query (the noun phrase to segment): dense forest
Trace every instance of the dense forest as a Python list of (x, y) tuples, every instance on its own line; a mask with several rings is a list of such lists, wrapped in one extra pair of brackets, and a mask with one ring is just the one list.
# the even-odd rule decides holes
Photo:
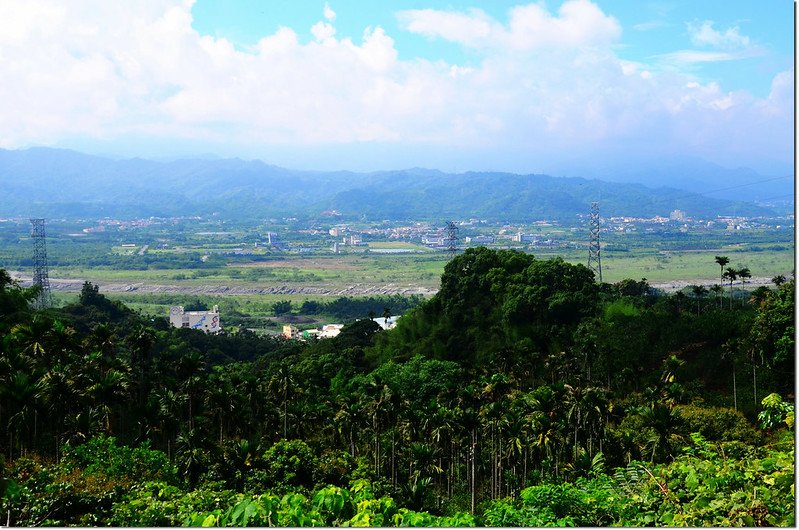
[(746, 292), (729, 282), (725, 289), (670, 295), (653, 291), (644, 280), (599, 285), (589, 269), (557, 259), (541, 260), (522, 252), (470, 249), (447, 263), (438, 294), (404, 313), (394, 330), (384, 331), (367, 318), (351, 321), (335, 339), (296, 343), (243, 331), (213, 336), (193, 329), (171, 329), (165, 319), (149, 319), (103, 296), (93, 284), (85, 284), (78, 303), (41, 312), (29, 308), (39, 292), (21, 287), (0, 269), (0, 405), (3, 524), (23, 526), (699, 526), (794, 526), (794, 279), (775, 278), (775, 286)]

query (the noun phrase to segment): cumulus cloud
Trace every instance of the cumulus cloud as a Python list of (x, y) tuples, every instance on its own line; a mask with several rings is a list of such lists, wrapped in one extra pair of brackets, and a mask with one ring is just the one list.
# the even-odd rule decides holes
[[(462, 12), (430, 10), (403, 11), (398, 16), (407, 31), (453, 42), (478, 51), (479, 61), (469, 66), (421, 59), (400, 59), (394, 38), (381, 27), (367, 27), (358, 39), (337, 36), (334, 11), (327, 5), (312, 28), (281, 28), (243, 51), (225, 39), (199, 34), (192, 26), (191, 1), (145, 0), (125, 4), (100, 0), (64, 3), (56, 0), (5, 0), (0, 3), (0, 125), (0, 147), (58, 143), (70, 136), (98, 139), (122, 138), (132, 135), (157, 139), (163, 143), (194, 141), (253, 153), (263, 146), (388, 146), (410, 165), (436, 164), (433, 154), (423, 161), (410, 160), (414, 152), (484, 153), (487, 166), (510, 150), (526, 154), (526, 162), (589, 148), (598, 150), (634, 144), (640, 149), (691, 150), (721, 157), (760, 148), (773, 159), (790, 157), (793, 78), (790, 72), (776, 76), (769, 97), (759, 99), (743, 92), (731, 92), (673, 70), (665, 72), (619, 58), (615, 47), (623, 31), (618, 21), (587, 0), (567, 0), (554, 14), (538, 3), (512, 8), (503, 22), (475, 9)], [(341, 158), (338, 167), (354, 166)]]
[(708, 46), (723, 49), (735, 49), (748, 48), (751, 44), (750, 37), (740, 34), (740, 30), (737, 26), (729, 28), (723, 31), (715, 30), (713, 21), (704, 21), (700, 26), (693, 23), (688, 23), (688, 30), (691, 41), (695, 46)]
[(336, 13), (331, 8), (328, 3), (325, 3), (323, 11), (324, 18), (329, 22), (334, 22), (336, 18)]
[(466, 12), (444, 11), (430, 9), (401, 11), (397, 17), (406, 30), (430, 37), (439, 37), (446, 40), (477, 48), (503, 48), (517, 51), (549, 47), (576, 47), (586, 45), (606, 45), (617, 40), (621, 34), (621, 27), (616, 19), (603, 13), (596, 5), (587, 0), (570, 0), (563, 3), (556, 16), (551, 14), (542, 5), (534, 4), (516, 6), (510, 10), (508, 26), (501, 24), (477, 8)]

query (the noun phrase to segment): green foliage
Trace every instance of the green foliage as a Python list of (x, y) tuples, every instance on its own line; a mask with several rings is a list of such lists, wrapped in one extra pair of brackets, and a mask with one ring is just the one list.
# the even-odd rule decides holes
[(264, 454), (263, 459), (268, 481), (264, 486), (268, 489), (277, 492), (281, 492), (285, 490), (296, 491), (308, 491), (314, 486), (314, 472), (317, 466), (315, 454), (303, 440), (281, 440), (269, 448)]
[(134, 448), (118, 445), (115, 438), (102, 435), (93, 438), (84, 444), (73, 447), (67, 445), (64, 451), (62, 465), (66, 471), (81, 470), (87, 474), (101, 473), (110, 478), (119, 478), (138, 481), (162, 481), (168, 484), (175, 485), (180, 483), (176, 466), (170, 462), (166, 454), (160, 451), (150, 449), (150, 441), (145, 441), (141, 446)]
[(487, 526), (604, 526), (624, 524), (623, 518), (628, 511), (625, 505), (625, 496), (614, 489), (614, 484), (606, 475), (590, 480), (581, 479), (574, 484), (547, 484), (528, 488), (522, 491), (517, 501), (502, 500), (492, 502), (486, 510), (483, 517)]
[(275, 302), (272, 306), (272, 310), (273, 314), (278, 316), (287, 314), (291, 313), (292, 309), (292, 305), (290, 301), (286, 300)]
[(397, 332), (389, 335), (381, 346), (396, 359), (408, 359), (416, 354), (456, 361), (471, 365), (476, 362), (489, 365), (497, 359), (500, 352), (507, 352), (514, 358), (519, 340), (525, 338), (543, 351), (563, 349), (571, 340), (568, 331), (584, 317), (595, 313), (597, 291), (592, 272), (582, 265), (571, 265), (558, 258), (542, 261), (522, 252), (505, 250), (495, 251), (481, 247), (468, 250), (452, 259), (445, 267), (440, 290), (432, 300), (404, 316), (398, 323)]
[(616, 471), (613, 477), (601, 476), (591, 479), (581, 479), (573, 484), (550, 484), (524, 489), (517, 501), (502, 500), (491, 502), (483, 517), (487, 526), (707, 526), (792, 526), (794, 521), (793, 454), (776, 451), (767, 452), (761, 457), (750, 455), (735, 460), (725, 456), (723, 447), (715, 447), (697, 433), (693, 436), (694, 444), (672, 462), (649, 468), (647, 464), (635, 461)]
[(604, 317), (607, 320), (617, 320), (623, 317), (635, 317), (640, 315), (640, 310), (630, 301), (626, 299), (619, 299), (605, 306)]
[(688, 405), (677, 405), (676, 409), (682, 419), (684, 434), (698, 432), (705, 438), (712, 441), (731, 441), (735, 440), (754, 445), (761, 443), (761, 438), (742, 413), (729, 408)]
[(112, 513), (107, 522), (111, 526), (143, 527), (166, 526), (180, 526), (183, 522), (199, 513), (211, 512), (220, 513), (222, 509), (243, 496), (228, 490), (214, 488), (211, 484), (205, 488), (188, 492), (180, 488), (161, 482), (144, 482), (137, 485), (120, 500), (113, 505)]
[(793, 366), (795, 362), (795, 326), (794, 317), (795, 279), (778, 285), (777, 291), (770, 291), (758, 308), (756, 316), (744, 345), (747, 355), (754, 363), (774, 368), (776, 373), (781, 375), (780, 382), (785, 390), (792, 388), (793, 380)]
[(402, 399), (406, 399), (416, 403), (422, 403), (428, 401), (432, 398), (455, 388), (460, 371), (460, 367), (457, 363), (430, 359), (418, 355), (404, 363), (388, 362), (375, 369), (370, 376), (377, 380), (388, 382), (391, 387)]
[[(750, 341), (752, 324), (772, 302), (781, 316), (792, 304), (777, 291), (758, 309), (734, 306), (732, 310), (681, 311), (674, 298), (597, 286), (585, 269), (554, 260), (542, 261), (521, 253), (476, 250), (450, 261), (440, 294), (404, 316), (395, 330), (383, 331), (370, 319), (352, 323), (335, 339), (304, 344), (259, 337), (252, 333), (208, 335), (147, 320), (87, 288), (86, 303), (44, 313), (22, 308), (0, 322), (0, 424), (7, 436), (0, 437), (1, 452), (8, 455), (5, 508), (19, 525), (406, 525), (567, 525), (790, 524), (793, 496), (785, 484), (793, 461), (791, 430), (776, 428), (791, 422), (789, 406), (777, 394), (766, 397), (761, 418), (768, 432), (754, 430), (743, 414), (703, 403), (732, 403), (732, 376), (737, 374), (738, 406), (756, 381), (759, 397), (784, 390), (793, 369), (757, 352), (768, 333)], [(0, 299), (24, 300), (22, 289), (9, 283)], [(783, 320), (767, 319), (763, 329), (787, 333)]]
[(783, 423), (789, 428), (793, 428), (795, 413), (795, 407), (793, 403), (783, 401), (781, 397), (776, 393), (771, 393), (762, 400), (763, 410), (759, 413), (758, 418), (761, 428), (766, 429), (772, 429)]

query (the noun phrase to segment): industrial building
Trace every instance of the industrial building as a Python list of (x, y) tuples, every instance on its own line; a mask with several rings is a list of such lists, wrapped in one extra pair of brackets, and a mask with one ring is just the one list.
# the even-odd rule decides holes
[(221, 324), (218, 306), (214, 305), (212, 311), (185, 311), (183, 306), (171, 306), (169, 319), (171, 326), (178, 328), (184, 328), (199, 329), (209, 333), (215, 334), (221, 331)]

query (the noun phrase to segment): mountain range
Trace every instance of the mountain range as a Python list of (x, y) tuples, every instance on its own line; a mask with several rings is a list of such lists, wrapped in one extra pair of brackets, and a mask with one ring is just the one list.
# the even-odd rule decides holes
[[(0, 150), (0, 186), (4, 191), (0, 207), (1, 216), (84, 217), (135, 217), (219, 214), (232, 218), (256, 218), (287, 216), (316, 219), (325, 210), (337, 210), (345, 218), (376, 220), (385, 219), (412, 219), (477, 218), (500, 221), (567, 220), (588, 212), (592, 201), (599, 201), (603, 216), (666, 216), (676, 208), (694, 217), (711, 218), (720, 215), (758, 216), (779, 213), (772, 208), (748, 202), (703, 196), (694, 190), (663, 186), (651, 187), (639, 183), (534, 174), (523, 175), (491, 172), (472, 172), (452, 174), (422, 168), (368, 173), (301, 171), (277, 167), (258, 160), (224, 159), (185, 159), (166, 162), (136, 158), (120, 160), (89, 155), (73, 151), (40, 147), (23, 150)], [(764, 178), (756, 174), (749, 176), (752, 183)], [(693, 179), (698, 187), (714, 185)], [(686, 181), (675, 175), (672, 182)]]

